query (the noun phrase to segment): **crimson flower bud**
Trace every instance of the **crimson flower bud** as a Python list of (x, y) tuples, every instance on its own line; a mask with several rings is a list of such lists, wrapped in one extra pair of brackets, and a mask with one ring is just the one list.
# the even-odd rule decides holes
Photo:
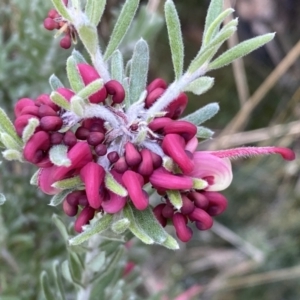
[[(86, 85), (100, 78), (100, 77), (96, 70), (91, 66), (87, 64), (81, 63), (77, 65), (77, 67), (84, 83)], [(97, 103), (104, 102), (107, 96), (107, 91), (105, 87), (103, 87), (103, 88), (95, 93), (89, 97), (90, 102), (93, 103)]]
[(73, 91), (69, 89), (65, 88), (59, 88), (55, 91), (58, 93), (62, 95), (66, 100), (70, 102), (71, 98), (75, 95)]
[(181, 135), (186, 141), (188, 141), (194, 137), (196, 135), (197, 131), (197, 127), (193, 124), (189, 122), (185, 121), (175, 121), (175, 122), (167, 124), (168, 125), (164, 126), (164, 132), (167, 134), (173, 133)]
[(141, 154), (139, 153), (135, 147), (131, 142), (127, 142), (125, 145), (125, 157), (127, 164), (131, 167), (133, 167), (139, 164), (142, 160)]
[(142, 149), (141, 151), (142, 161), (138, 167), (138, 173), (142, 175), (143, 176), (150, 176), (153, 172), (153, 162), (152, 158), (151, 151), (147, 149)]
[(207, 197), (204, 196), (203, 193), (195, 192), (191, 192), (189, 193), (188, 194), (188, 198), (194, 201), (194, 205), (199, 208), (206, 210), (206, 209), (208, 206), (209, 202), (207, 198)]
[(104, 156), (107, 152), (107, 148), (104, 144), (100, 144), (95, 147), (95, 151), (98, 156)]
[(182, 137), (176, 134), (167, 134), (164, 138), (162, 143), (162, 147), (165, 153), (171, 157), (176, 163), (184, 173), (191, 173), (194, 168), (194, 162), (189, 157), (186, 153), (184, 149), (184, 144), (185, 146), (184, 140)]
[(168, 106), (166, 110), (169, 112), (166, 115), (166, 117), (169, 117), (173, 119), (177, 119), (184, 111), (186, 107), (188, 102), (188, 98), (186, 94), (185, 93), (181, 93), (176, 100), (172, 101)]
[(200, 230), (207, 230), (211, 228), (213, 224), (213, 220), (211, 216), (205, 211), (199, 208), (195, 207), (193, 211), (188, 215), (190, 219), (190, 220), (198, 222), (197, 223), (197, 228)]
[(203, 196), (207, 198), (209, 202), (207, 213), (212, 216), (216, 216), (222, 213), (227, 207), (227, 199), (221, 194), (217, 192), (203, 192)]
[(77, 139), (73, 131), (70, 130), (66, 132), (63, 138), (63, 141), (66, 146), (72, 147), (77, 143)]
[(147, 87), (147, 90), (148, 94), (152, 92), (155, 89), (160, 88), (165, 89), (167, 88), (167, 84), (166, 83), (163, 79), (159, 78), (154, 79)]
[(195, 206), (193, 202), (186, 196), (185, 195), (181, 195), (183, 204), (180, 210), (182, 214), (186, 215), (190, 214), (194, 210)]
[(103, 167), (94, 162), (88, 162), (80, 171), (80, 176), (82, 180), (85, 184), (86, 192), (88, 200), (90, 206), (96, 209), (100, 208), (103, 199), (100, 197), (100, 193), (99, 192), (100, 186), (103, 182), (105, 174)]
[(162, 213), (163, 217), (167, 218), (165, 219), (172, 218), (174, 214), (174, 210), (173, 206), (169, 205), (171, 204), (166, 204), (162, 210)]
[(99, 132), (90, 132), (88, 137), (87, 140), (88, 143), (93, 146), (97, 146), (99, 144), (103, 142), (105, 137), (103, 133)]
[(148, 108), (154, 104), (152, 103), (155, 103), (160, 96), (165, 92), (165, 89), (161, 88), (157, 88), (153, 90), (149, 93), (148, 94), (145, 100), (145, 107)]
[(26, 107), (31, 106), (35, 106), (35, 102), (32, 99), (28, 98), (23, 98), (19, 100), (18, 101), (15, 105), (14, 108), (14, 113), (16, 117), (19, 117), (21, 115), (21, 111)]
[(114, 80), (110, 80), (105, 84), (105, 88), (106, 88), (108, 94), (113, 96), (112, 99), (113, 103), (122, 103), (125, 97), (125, 91), (123, 87), (118, 81)]
[(71, 47), (72, 43), (71, 36), (68, 34), (67, 34), (60, 40), (60, 44), (61, 48), (65, 49), (69, 49)]
[(35, 104), (38, 106), (45, 105), (46, 105), (50, 107), (55, 111), (58, 111), (60, 109), (58, 105), (57, 105), (51, 100), (49, 95), (47, 94), (42, 94), (40, 95), (36, 98)]
[(42, 104), (42, 105), (39, 106), (38, 111), (38, 115), (39, 117), (52, 116), (57, 116), (57, 112), (50, 107), (50, 106)]
[(166, 204), (162, 203), (158, 205), (153, 209), (153, 212), (155, 216), (161, 225), (164, 227), (167, 225), (167, 219), (162, 215), (162, 211), (164, 208)]
[(78, 211), (78, 207), (74, 205), (74, 206), (69, 204), (67, 200), (65, 199), (63, 202), (63, 210), (65, 213), (67, 215), (71, 217), (75, 216), (76, 215)]
[(53, 132), (55, 133), (52, 133), (50, 137), (50, 141), (52, 145), (56, 145), (60, 144), (63, 140), (64, 136), (63, 134), (58, 132)]
[(177, 236), (182, 242), (188, 242), (192, 237), (193, 233), (191, 229), (191, 228), (186, 225), (186, 219), (181, 213), (175, 213), (172, 219), (173, 223), (173, 224), (175, 228)]
[(36, 116), (39, 116), (38, 112), (39, 108), (36, 106), (29, 105), (29, 106), (24, 107), (21, 112), (20, 115), (24, 115), (28, 114)]
[(119, 173), (124, 173), (127, 169), (128, 171), (128, 166), (127, 164), (124, 156), (123, 156), (118, 159), (118, 160), (114, 165), (114, 170)]
[(25, 114), (27, 115), (21, 115), (15, 120), (14, 125), (17, 133), (21, 138), (24, 128), (27, 126), (29, 119), (33, 118), (37, 119), (37, 117), (33, 115)]
[(90, 133), (89, 130), (83, 127), (79, 127), (79, 129), (78, 127), (75, 133), (76, 137), (81, 140), (86, 140), (89, 136)]
[(118, 152), (114, 151), (113, 151), (107, 154), (107, 156), (108, 160), (112, 163), (114, 163), (118, 161), (119, 157), (119, 156)]
[(157, 118), (153, 120), (153, 121), (149, 123), (149, 128), (154, 131), (161, 131), (167, 124), (171, 125), (175, 122), (171, 119), (166, 117), (160, 117), (162, 118)]
[(56, 29), (57, 25), (57, 24), (52, 18), (48, 17), (46, 19), (45, 17), (43, 24), (45, 29), (52, 31), (52, 30)]
[(61, 118), (57, 116), (46, 116), (41, 118), (40, 123), (41, 128), (46, 131), (56, 131), (60, 129), (62, 127), (63, 123)]
[(79, 233), (82, 232), (82, 226), (87, 225), (92, 218), (94, 217), (95, 211), (92, 207), (88, 206), (86, 206), (80, 213), (77, 218), (75, 222), (74, 227), (75, 231)]

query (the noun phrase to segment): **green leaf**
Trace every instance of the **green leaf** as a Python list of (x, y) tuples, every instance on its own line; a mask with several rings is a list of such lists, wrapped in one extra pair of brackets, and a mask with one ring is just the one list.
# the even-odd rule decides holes
[(179, 249), (179, 246), (176, 240), (170, 235), (168, 235), (166, 240), (162, 243), (163, 246), (167, 248), (172, 250), (176, 250)]
[(213, 86), (214, 82), (214, 78), (206, 76), (203, 76), (195, 80), (190, 84), (186, 87), (185, 87), (184, 91), (189, 92), (191, 92), (197, 95), (200, 95), (206, 92)]
[(57, 90), (59, 88), (63, 88), (64, 86), (58, 77), (54, 74), (52, 74), (49, 79), (49, 83), (52, 89), (53, 90)]
[(88, 64), (87, 63), (87, 62), (83, 56), (80, 52), (74, 49), (73, 48), (72, 55), (72, 56), (77, 64), (82, 63)]
[(137, 223), (131, 207), (128, 203), (124, 208), (123, 210), (124, 214), (125, 217), (129, 219), (130, 223), (129, 230), (139, 239), (146, 244), (153, 244), (154, 242), (154, 241)]
[(213, 131), (205, 127), (200, 126), (198, 127), (197, 128), (197, 132), (196, 134), (197, 138), (208, 139), (212, 137), (214, 133)]
[(128, 78), (124, 78), (123, 82), (123, 86), (125, 91), (125, 98), (123, 102), (124, 104), (125, 102), (125, 107), (128, 108), (129, 108), (130, 104), (129, 86), (129, 82)]
[(104, 265), (105, 263), (106, 255), (104, 251), (103, 251), (99, 253), (88, 262), (87, 267), (88, 269), (93, 271), (95, 272), (99, 272)]
[(125, 218), (121, 219), (113, 223), (111, 227), (112, 231), (118, 234), (122, 234), (123, 233), (129, 228), (130, 224), (130, 220), (128, 218)]
[(69, 237), (67, 229), (65, 225), (59, 216), (55, 214), (52, 215), (52, 220), (54, 224), (55, 224), (64, 240), (64, 241), (68, 241)]
[(46, 271), (42, 271), (42, 272), (40, 276), (40, 282), (44, 298), (44, 299), (49, 300), (51, 300), (56, 299), (51, 291), (50, 287), (51, 285), (49, 281), (48, 276)]
[(8, 134), (4, 132), (0, 132), (0, 139), (4, 146), (8, 149), (20, 151), (22, 150), (22, 148), (20, 144), (16, 142), (17, 141)]
[(104, 55), (104, 60), (108, 60), (109, 58), (118, 47), (122, 41), (126, 33), (129, 28), (132, 21), (139, 5), (139, 0), (127, 0), (123, 6), (123, 7), (114, 28)]
[(97, 79), (90, 83), (77, 93), (77, 96), (83, 99), (86, 99), (98, 91), (102, 88), (104, 84), (103, 79)]
[(207, 13), (206, 17), (204, 31), (203, 35), (204, 39), (207, 33), (208, 29), (211, 25), (218, 17), (222, 12), (223, 10), (223, 0), (211, 0), (210, 3)]
[(236, 32), (237, 28), (238, 27), (234, 26), (227, 27), (227, 24), (216, 36), (209, 44), (209, 47), (213, 47), (218, 46), (218, 50), (222, 44), (228, 39), (231, 37), (234, 32)]
[(62, 17), (72, 22), (72, 18), (69, 13), (66, 6), (62, 0), (52, 0), (52, 2), (55, 8)]
[(132, 205), (131, 204), (131, 209), (132, 209), (135, 220), (139, 227), (155, 242), (159, 244), (162, 244), (167, 238), (167, 233), (159, 223), (155, 216), (154, 215), (150, 207), (149, 207), (142, 211), (138, 210)]
[(216, 45), (206, 47), (203, 51), (200, 51), (190, 64), (190, 65), (188, 68), (188, 73), (192, 74), (201, 68), (205, 68), (203, 70), (203, 75), (208, 68), (208, 66), (207, 65), (216, 53), (220, 47), (221, 45), (221, 43)]
[(17, 160), (21, 162), (23, 157), (21, 152), (17, 150), (11, 149), (9, 149), (4, 151), (3, 150), (2, 154), (5, 159), (9, 161)]
[(112, 173), (106, 172), (105, 179), (105, 185), (107, 189), (108, 189), (114, 193), (122, 197), (126, 197), (128, 194), (127, 190), (120, 184), (117, 182), (111, 174)]
[(124, 75), (124, 63), (122, 53), (118, 50), (117, 50), (112, 54), (111, 61), (111, 78), (120, 82), (121, 83), (122, 83)]
[(141, 38), (137, 43), (134, 50), (131, 65), (130, 74), (129, 95), (131, 104), (139, 100), (141, 93), (145, 90), (147, 81), (148, 74), (149, 60), (149, 49), (147, 43)]
[(67, 60), (67, 73), (68, 79), (70, 83), (72, 90), (74, 90), (76, 93), (83, 89), (85, 86), (80, 75), (77, 65), (78, 64), (74, 56), (70, 56)]
[(33, 185), (38, 185), (38, 176), (39, 178), (40, 169), (38, 169), (32, 176), (30, 180), (30, 184)]
[(71, 105), (71, 111), (79, 117), (82, 118), (84, 116), (85, 102), (82, 98), (76, 95), (74, 95), (71, 99), (70, 103)]
[(6, 133), (12, 137), (20, 146), (22, 146), (22, 142), (16, 132), (13, 124), (5, 112), (1, 107), (0, 109), (0, 129), (1, 131)]
[(102, 218), (98, 220), (92, 225), (86, 227), (85, 231), (76, 236), (69, 240), (69, 244), (72, 245), (77, 245), (81, 244), (86, 241), (92, 236), (96, 234), (99, 234), (107, 229), (108, 229), (111, 224), (112, 220), (112, 215), (108, 214), (107, 214), (102, 217)]
[(195, 125), (199, 125), (210, 119), (218, 113), (219, 109), (219, 104), (217, 103), (211, 103), (201, 108), (189, 115), (183, 118), (182, 120), (192, 123)]
[(208, 69), (211, 70), (220, 68), (229, 64), (235, 60), (244, 56), (255, 50), (260, 47), (261, 47), (273, 39), (275, 35), (275, 33), (271, 33), (263, 35), (248, 40), (241, 43), (228, 50), (217, 58), (212, 62), (209, 64)]
[(52, 269), (55, 285), (56, 289), (59, 293), (60, 298), (56, 300), (64, 300), (66, 299), (64, 294), (64, 290), (62, 282), (62, 278), (60, 269), (60, 265), (61, 265), (59, 261), (55, 260), (52, 265)]
[(81, 185), (82, 183), (82, 179), (81, 181), (80, 176), (74, 176), (74, 177), (61, 180), (54, 183), (51, 186), (55, 188), (64, 190), (67, 189), (72, 189), (77, 187)]
[(73, 283), (74, 283), (72, 277), (70, 270), (69, 265), (67, 260), (65, 260), (62, 264), (62, 274), (63, 276), (68, 282)]
[(4, 204), (6, 201), (7, 200), (4, 194), (2, 193), (0, 193), (0, 206)]
[(165, 4), (165, 13), (166, 23), (167, 27), (172, 59), (175, 74), (175, 78), (178, 79), (182, 76), (183, 71), (184, 57), (184, 47), (182, 37), (181, 27), (179, 18), (177, 13), (176, 8), (172, 0), (167, 0)]
[(60, 107), (66, 110), (70, 110), (70, 104), (67, 100), (66, 98), (65, 98), (59, 93), (55, 91), (53, 91), (50, 95), (51, 100)]
[(177, 209), (180, 209), (182, 207), (183, 203), (181, 195), (179, 191), (175, 190), (168, 190), (167, 192), (168, 198), (173, 206)]
[(40, 123), (38, 119), (36, 118), (31, 118), (28, 120), (28, 124), (25, 127), (22, 133), (22, 139), (24, 144), (32, 137), (35, 132), (36, 128), (38, 127)]
[(62, 203), (65, 198), (66, 198), (68, 194), (72, 193), (75, 190), (73, 189), (67, 189), (69, 190), (64, 190), (57, 194), (52, 197), (50, 201), (49, 206), (57, 206)]
[(72, 251), (71, 252), (69, 247), (68, 250), (68, 259), (69, 267), (73, 281), (77, 282), (79, 283), (81, 279), (83, 269), (84, 269), (83, 263), (82, 263), (78, 254)]
[(219, 31), (220, 26), (226, 18), (227, 17), (234, 12), (234, 9), (230, 8), (229, 8), (224, 11), (212, 22), (207, 30), (203, 40), (203, 46), (204, 46), (208, 45), (212, 38), (214, 38)]
[(49, 152), (49, 157), (52, 163), (57, 166), (62, 166), (69, 167), (71, 164), (71, 162), (67, 155), (68, 151), (68, 147), (64, 145), (56, 145), (52, 146)]
[(85, 12), (88, 18), (93, 25), (96, 26), (98, 25), (100, 21), (104, 11), (106, 4), (106, 0), (87, 0), (85, 8)]
[(94, 58), (98, 50), (98, 34), (95, 27), (91, 25), (87, 24), (88, 25), (83, 25), (78, 28), (78, 33), (81, 40), (89, 53)]

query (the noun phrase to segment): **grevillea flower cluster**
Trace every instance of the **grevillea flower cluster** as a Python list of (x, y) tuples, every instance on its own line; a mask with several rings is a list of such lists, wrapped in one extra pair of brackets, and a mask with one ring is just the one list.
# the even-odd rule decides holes
[[(55, 76), (50, 80), (53, 90), (51, 94), (42, 94), (35, 99), (23, 98), (16, 102), (14, 126), (17, 135), (23, 142), (19, 158), (33, 164), (39, 168), (33, 180), (45, 194), (54, 195), (52, 203), (61, 203), (66, 216), (75, 217), (75, 231), (81, 232), (89, 228), (96, 234), (112, 224), (114, 231), (122, 233), (127, 229), (147, 243), (159, 242), (173, 248), (167, 235), (162, 238), (153, 235), (152, 229), (161, 232), (162, 228), (169, 224), (174, 226), (178, 238), (183, 242), (189, 241), (193, 236), (192, 223), (199, 230), (209, 230), (213, 224), (213, 217), (222, 213), (227, 208), (227, 200), (221, 192), (229, 186), (233, 178), (230, 159), (235, 157), (277, 153), (287, 160), (294, 160), (294, 154), (290, 149), (274, 147), (247, 147), (217, 151), (197, 151), (198, 137), (206, 137), (200, 132), (211, 133), (208, 129), (198, 126), (203, 121), (213, 116), (217, 112), (218, 104), (210, 105), (187, 117), (182, 117), (188, 102), (187, 90), (199, 94), (212, 85), (211, 77), (202, 77), (207, 71), (236, 58), (231, 57), (210, 63), (216, 47), (220, 47), (223, 28), (220, 37), (208, 26), (204, 47), (186, 72), (182, 75), (175, 58), (179, 56), (172, 50), (176, 79), (170, 86), (160, 77), (147, 84), (148, 47), (144, 40), (140, 40), (135, 47), (129, 74), (125, 74), (120, 51), (115, 49), (106, 57), (111, 58), (110, 72), (99, 49), (94, 46), (92, 26), (80, 21), (80, 9), (61, 1), (53, 1), (60, 13), (52, 9), (44, 21), (45, 28), (50, 30), (57, 29), (65, 34), (61, 42), (62, 48), (70, 48), (72, 35), (79, 35), (91, 56), (92, 66), (75, 50), (67, 61), (67, 71), (71, 88), (64, 87)], [(177, 23), (173, 2), (168, 0), (165, 7), (169, 34), (174, 35), (168, 21), (172, 16)], [(104, 224), (98, 231), (86, 225), (100, 221)], [(229, 12), (210, 24), (216, 28)], [(254, 49), (271, 40), (269, 36), (255, 44)], [(231, 34), (236, 27), (236, 22), (227, 28)], [(170, 42), (178, 48), (175, 39), (171, 35)], [(152, 215), (157, 223), (150, 222)], [(60, 15), (65, 14), (69, 19)]]

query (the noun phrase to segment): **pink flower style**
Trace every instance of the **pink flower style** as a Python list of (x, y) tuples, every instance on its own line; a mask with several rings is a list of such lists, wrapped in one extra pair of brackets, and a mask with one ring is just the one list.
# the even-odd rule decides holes
[[(290, 149), (274, 147), (247, 147), (217, 151), (197, 151), (196, 126), (191, 123), (178, 119), (183, 113), (188, 101), (186, 94), (182, 93), (167, 106), (165, 113), (149, 119), (142, 118), (142, 113), (148, 110), (167, 89), (167, 85), (163, 79), (156, 79), (147, 86), (147, 95), (143, 103), (125, 109), (123, 104), (125, 93), (123, 86), (116, 80), (109, 81), (98, 91), (89, 97), (89, 102), (93, 105), (106, 107), (117, 121), (110, 123), (102, 118), (86, 116), (69, 123), (69, 112), (53, 103), (48, 94), (41, 95), (34, 100), (26, 98), (20, 99), (15, 106), (15, 127), (18, 135), (22, 136), (23, 131), (31, 118), (39, 119), (39, 124), (31, 138), (27, 141), (23, 150), (23, 156), (29, 162), (39, 167), (38, 186), (46, 194), (55, 195), (61, 191), (52, 185), (58, 181), (78, 176), (86, 188), (70, 192), (63, 202), (63, 210), (70, 217), (76, 216), (75, 230), (81, 233), (83, 225), (88, 224), (97, 211), (112, 214), (120, 212), (128, 202), (132, 202), (136, 209), (143, 210), (149, 206), (149, 196), (145, 190), (145, 185), (150, 183), (161, 197), (161, 203), (153, 207), (153, 212), (162, 226), (166, 226), (171, 221), (180, 240), (186, 242), (192, 238), (192, 230), (188, 224), (195, 223), (197, 230), (206, 230), (212, 227), (213, 217), (222, 213), (227, 208), (227, 199), (219, 192), (229, 187), (233, 176), (229, 158), (261, 154), (280, 154), (285, 160), (294, 160), (294, 153)], [(71, 163), (67, 166), (54, 165), (49, 158), (49, 150), (56, 145), (65, 145), (67, 149), (67, 156)], [(78, 71), (85, 85), (101, 77), (94, 68), (86, 64), (78, 64)], [(127, 196), (115, 194), (107, 185), (105, 179), (107, 172), (127, 191)], [(75, 94), (71, 89), (59, 88), (55, 91), (69, 101)], [(173, 205), (170, 197), (172, 193), (181, 196), (182, 207)], [(130, 117), (133, 110), (139, 110), (135, 118)]]

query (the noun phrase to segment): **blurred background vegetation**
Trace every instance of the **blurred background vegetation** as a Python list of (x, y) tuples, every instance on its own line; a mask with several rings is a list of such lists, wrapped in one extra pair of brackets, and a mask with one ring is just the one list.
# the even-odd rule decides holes
[[(139, 270), (143, 280), (138, 291), (142, 297), (162, 290), (171, 299), (183, 300), (194, 299), (234, 300), (241, 299), (300, 300), (300, 190), (299, 171), (300, 161), (286, 162), (276, 155), (268, 158), (256, 158), (234, 161), (234, 182), (224, 193), (229, 201), (228, 210), (217, 221), (212, 230), (194, 234), (193, 240), (174, 253), (159, 247), (144, 247), (139, 244), (128, 255), (140, 265)], [(218, 102), (221, 107), (220, 114), (205, 124), (216, 132), (216, 139), (199, 144), (201, 149), (227, 148), (245, 145), (275, 145), (293, 148), (297, 154), (300, 150), (298, 138), (300, 133), (300, 59), (300, 18), (300, 4), (298, 0), (231, 0), (239, 20), (239, 34), (230, 41), (231, 45), (259, 34), (276, 31), (277, 35), (274, 41), (236, 64), (209, 74), (215, 77), (215, 87), (202, 97), (191, 96), (187, 113), (210, 102)], [(49, 198), (27, 183), (34, 171), (31, 166), (2, 162), (0, 188), (9, 200), (0, 209), (0, 300), (31, 299), (40, 299), (39, 276), (42, 270), (48, 268), (53, 260), (63, 261), (66, 255), (63, 242), (51, 220), (53, 212), (62, 215), (60, 209), (47, 206)], [(48, 77), (54, 73), (64, 81), (65, 61), (71, 50), (61, 50), (53, 35), (43, 29), (42, 22), (51, 5), (50, 1), (34, 0), (30, 1), (14, 0), (1, 0), (0, 5), (0, 104), (11, 114), (14, 103), (21, 97), (35, 97), (42, 93), (49, 93)], [(135, 40), (142, 36), (149, 41), (151, 48), (151, 66), (149, 78), (162, 77), (170, 82), (173, 78), (170, 53), (167, 41), (167, 33), (160, 16), (163, 12), (163, 0), (142, 1), (148, 14), (153, 14), (151, 18), (145, 18), (141, 10), (138, 22), (128, 35), (121, 48), (125, 55), (129, 57)], [(184, 36), (187, 64), (197, 52), (201, 42), (204, 20), (209, 0), (175, 1), (181, 19)], [(105, 45), (122, 1), (110, 0), (103, 20), (99, 27), (101, 42)], [(176, 298), (179, 293), (187, 290), (186, 297)], [(224, 0), (226, 5), (230, 5), (230, 0)], [(79, 43), (75, 48), (82, 50)]]

